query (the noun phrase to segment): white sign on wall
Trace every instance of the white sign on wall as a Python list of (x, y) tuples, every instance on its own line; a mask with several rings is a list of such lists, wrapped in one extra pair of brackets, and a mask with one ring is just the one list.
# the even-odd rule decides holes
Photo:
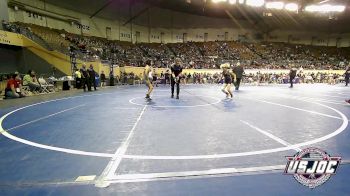
[(81, 24), (77, 24), (77, 28), (81, 29), (82, 33), (85, 34), (85, 33), (88, 34), (90, 30), (90, 24), (88, 20), (82, 19), (81, 20)]

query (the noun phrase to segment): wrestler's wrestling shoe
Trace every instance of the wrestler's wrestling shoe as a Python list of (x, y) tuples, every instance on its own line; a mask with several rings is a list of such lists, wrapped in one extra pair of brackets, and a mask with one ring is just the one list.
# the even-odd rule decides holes
[(145, 98), (145, 99), (150, 100), (152, 100), (148, 94), (147, 94)]

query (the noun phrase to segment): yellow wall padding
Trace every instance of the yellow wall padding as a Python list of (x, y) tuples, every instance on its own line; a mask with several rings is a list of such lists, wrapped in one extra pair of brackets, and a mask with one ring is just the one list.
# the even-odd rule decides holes
[(14, 33), (0, 30), (0, 44), (12, 45), (17, 46), (23, 46), (23, 36), (19, 34)]

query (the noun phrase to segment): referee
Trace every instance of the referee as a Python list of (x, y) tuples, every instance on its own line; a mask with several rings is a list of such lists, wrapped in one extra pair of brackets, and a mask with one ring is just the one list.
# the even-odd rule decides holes
[(293, 81), (295, 78), (297, 74), (297, 70), (293, 64), (289, 67), (291, 67), (290, 74), (289, 72), (290, 80), (290, 88), (293, 88)]
[(235, 87), (235, 90), (238, 91), (240, 86), (241, 81), (243, 76), (244, 70), (243, 65), (242, 67), (239, 61), (234, 68), (232, 70), (233, 72), (236, 76), (236, 82), (234, 83)]
[(182, 67), (182, 63), (180, 58), (176, 58), (175, 61), (175, 65), (174, 63), (171, 67), (171, 98), (174, 98), (174, 88), (176, 83), (176, 89), (177, 89), (176, 93), (177, 93), (176, 99), (179, 99), (180, 87), (180, 74), (181, 74), (183, 69)]

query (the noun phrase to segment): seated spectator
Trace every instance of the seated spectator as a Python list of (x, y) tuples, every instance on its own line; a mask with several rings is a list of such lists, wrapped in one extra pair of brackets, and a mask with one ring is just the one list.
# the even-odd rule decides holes
[(104, 71), (102, 71), (100, 75), (101, 85), (101, 87), (104, 87), (106, 84), (106, 77)]
[(41, 91), (41, 87), (37, 79), (34, 71), (33, 70), (29, 70), (27, 74), (23, 77), (23, 85), (25, 86), (29, 86), (31, 92), (37, 92)]
[(14, 74), (11, 76), (12, 77), (8, 79), (7, 84), (5, 91), (5, 98), (17, 98), (26, 97), (22, 94), (21, 90), (20, 77), (18, 74)]

